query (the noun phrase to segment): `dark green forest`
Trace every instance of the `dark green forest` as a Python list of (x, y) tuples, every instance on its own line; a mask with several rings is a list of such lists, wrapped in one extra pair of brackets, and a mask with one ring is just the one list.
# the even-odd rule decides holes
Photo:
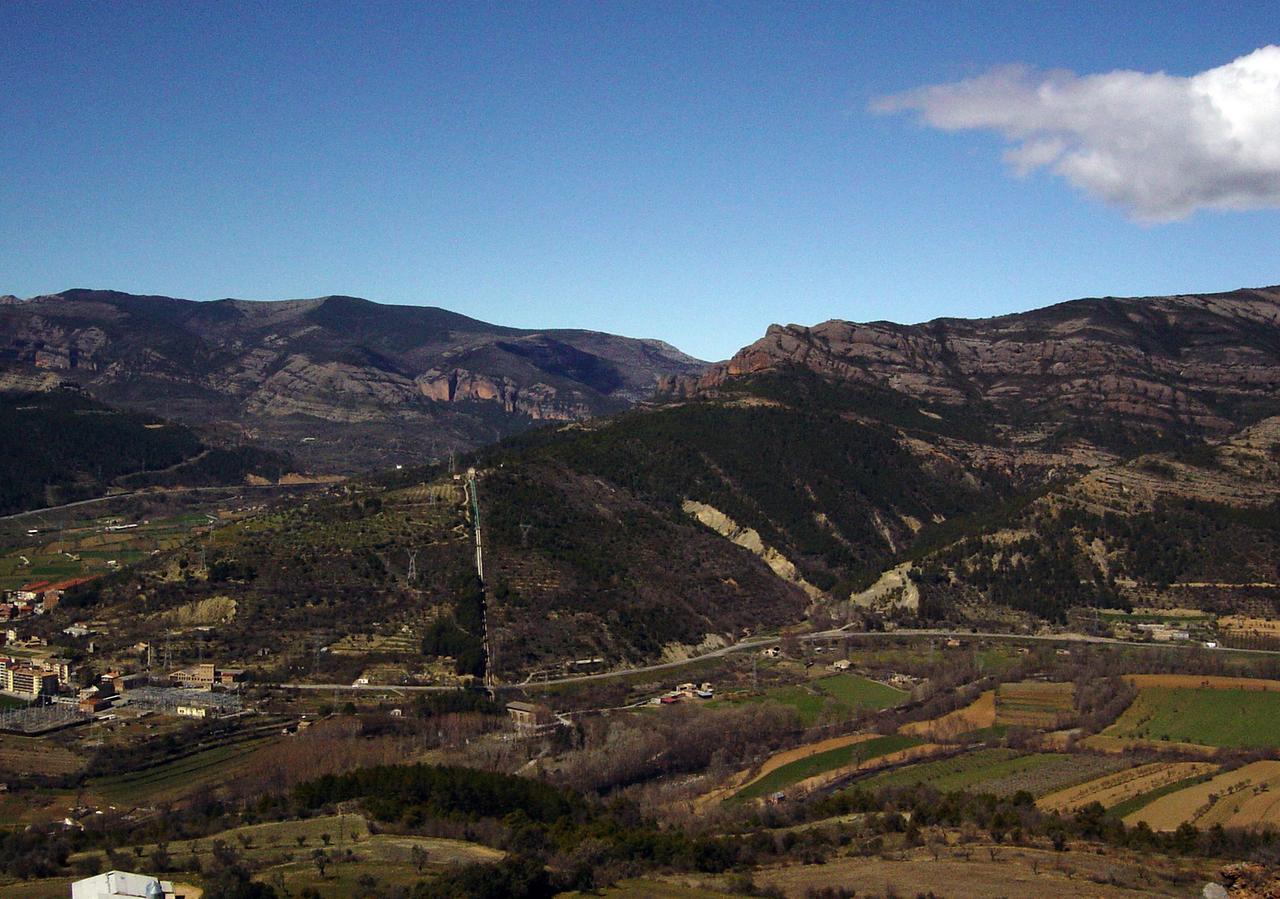
[(250, 447), (208, 448), (190, 428), (145, 414), (113, 409), (78, 391), (65, 389), (44, 393), (0, 393), (0, 515), (101, 496), (113, 485), (132, 489), (147, 486), (202, 486), (240, 483), (249, 472), (276, 479), (288, 469), (288, 460), (280, 454)]

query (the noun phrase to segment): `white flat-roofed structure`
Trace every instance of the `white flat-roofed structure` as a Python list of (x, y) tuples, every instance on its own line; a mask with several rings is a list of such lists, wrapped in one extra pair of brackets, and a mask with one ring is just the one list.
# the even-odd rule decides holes
[(173, 883), (148, 875), (114, 870), (77, 881), (72, 884), (71, 899), (184, 899), (183, 894), (175, 893)]

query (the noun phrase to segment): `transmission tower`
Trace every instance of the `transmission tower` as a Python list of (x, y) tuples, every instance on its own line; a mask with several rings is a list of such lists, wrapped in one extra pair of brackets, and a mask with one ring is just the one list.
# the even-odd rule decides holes
[(532, 523), (522, 522), (518, 525), (521, 533), (522, 547), (528, 548), (528, 536), (533, 527)]
[(411, 585), (416, 582), (417, 575), (416, 562), (416, 557), (418, 550), (408, 550), (409, 563), (407, 577), (408, 581)]

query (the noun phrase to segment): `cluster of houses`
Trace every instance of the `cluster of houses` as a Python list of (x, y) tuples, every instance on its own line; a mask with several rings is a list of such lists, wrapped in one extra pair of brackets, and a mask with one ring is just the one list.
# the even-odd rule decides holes
[(669, 705), (689, 700), (695, 698), (707, 700), (714, 698), (714, 688), (710, 682), (704, 682), (700, 684), (688, 683), (679, 684), (676, 688), (653, 700), (654, 704)]
[(43, 614), (56, 608), (66, 591), (74, 587), (93, 580), (89, 577), (80, 577), (56, 581), (42, 580), (26, 584), (15, 590), (6, 592), (0, 606), (0, 621), (15, 620)]

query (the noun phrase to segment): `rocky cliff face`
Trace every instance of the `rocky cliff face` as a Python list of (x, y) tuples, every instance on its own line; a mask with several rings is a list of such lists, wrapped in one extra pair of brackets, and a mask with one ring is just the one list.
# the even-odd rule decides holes
[(1026, 313), (981, 320), (942, 319), (918, 325), (829, 321), (813, 327), (773, 325), (762, 339), (699, 375), (671, 378), (663, 386), (678, 397), (712, 393), (739, 376), (791, 367), (805, 368), (835, 381), (872, 385), (943, 406), (969, 406), (1008, 430), (1010, 439), (1039, 443), (1064, 423), (1082, 421), (1157, 434), (1226, 435), (1275, 407), (1280, 381), (1280, 287), (1201, 296), (1077, 300)]
[(584, 331), (531, 331), (494, 326), (437, 308), (384, 306), (349, 297), (261, 303), (231, 300), (200, 303), (164, 297), (146, 297), (103, 291), (76, 290), (20, 302), (12, 298), (0, 304), (0, 378), (26, 385), (75, 381), (104, 400), (148, 409), (192, 424), (219, 424), (289, 450), (320, 467), (351, 471), (395, 460), (416, 461), (453, 449), (469, 448), (541, 420), (573, 420), (616, 411), (651, 394), (661, 376), (697, 374), (703, 364), (662, 343)]

